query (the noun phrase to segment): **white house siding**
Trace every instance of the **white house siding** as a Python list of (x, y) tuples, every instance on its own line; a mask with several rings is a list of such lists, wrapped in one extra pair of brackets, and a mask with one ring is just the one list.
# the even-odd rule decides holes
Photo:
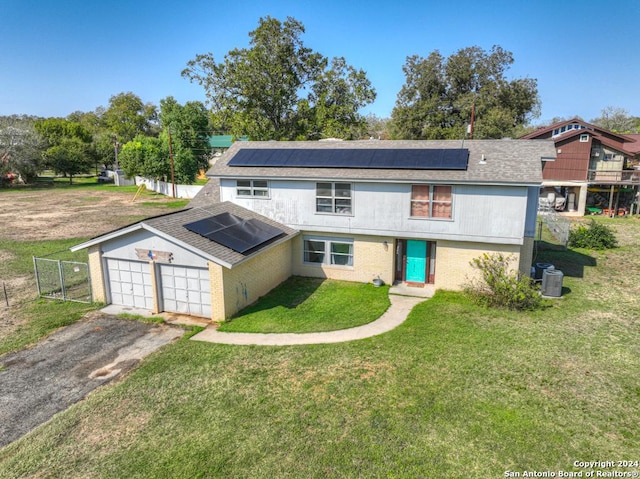
[(188, 250), (176, 243), (166, 239), (146, 230), (138, 230), (126, 235), (121, 236), (105, 242), (101, 244), (102, 254), (104, 258), (114, 258), (135, 260), (139, 260), (136, 249), (149, 251), (157, 251), (171, 253), (172, 257), (171, 263), (194, 267), (207, 268), (208, 263), (206, 259)]
[(348, 216), (315, 213), (316, 181), (290, 180), (270, 180), (269, 199), (237, 197), (235, 180), (224, 178), (221, 182), (221, 201), (230, 201), (296, 229), (310, 231), (322, 231), (326, 234), (353, 234), (389, 236), (407, 238), (428, 238), (432, 240), (449, 240), (492, 243), (497, 244), (522, 244), (527, 212), (527, 197), (529, 193), (527, 186), (498, 186), (454, 185), (452, 220), (410, 218), (411, 184), (352, 182), (353, 214)]

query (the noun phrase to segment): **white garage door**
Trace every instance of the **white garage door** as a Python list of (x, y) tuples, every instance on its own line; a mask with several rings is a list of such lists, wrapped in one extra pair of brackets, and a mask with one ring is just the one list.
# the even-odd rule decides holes
[(209, 273), (206, 268), (199, 268), (162, 264), (161, 263), (160, 270), (162, 290), (163, 308), (164, 311), (174, 312), (210, 318), (211, 314), (210, 286)]
[(111, 301), (113, 304), (124, 305), (144, 309), (153, 310), (153, 291), (151, 279), (149, 263), (114, 259), (108, 258), (107, 263)]

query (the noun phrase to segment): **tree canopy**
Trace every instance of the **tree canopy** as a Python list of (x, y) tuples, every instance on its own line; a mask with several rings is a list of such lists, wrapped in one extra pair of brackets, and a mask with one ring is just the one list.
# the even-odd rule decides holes
[(28, 183), (37, 177), (43, 160), (42, 155), (44, 144), (34, 128), (34, 124), (37, 118), (23, 115), (12, 115), (7, 117), (0, 117), (0, 176), (9, 173), (19, 174), (23, 181)]
[(640, 132), (640, 117), (631, 117), (626, 109), (618, 107), (608, 106), (601, 110), (601, 116), (592, 120), (591, 123), (599, 126), (614, 132), (626, 134)]
[(507, 80), (505, 74), (514, 60), (512, 54), (498, 46), (494, 46), (489, 53), (477, 46), (462, 49), (445, 59), (436, 49), (426, 58), (415, 55), (408, 57), (403, 69), (406, 79), (392, 112), (392, 131), (395, 139), (459, 139), (464, 137), (474, 109), (475, 115), (473, 138), (500, 138), (513, 135), (515, 130), (539, 115), (540, 102), (537, 90), (537, 81), (530, 78)]
[(192, 183), (200, 169), (205, 169), (209, 166), (208, 161), (211, 148), (209, 142), (211, 131), (209, 124), (209, 117), (206, 107), (201, 102), (193, 101), (181, 105), (171, 96), (160, 101), (160, 120), (163, 130), (171, 135), (172, 149), (174, 155), (176, 179), (183, 183)]
[(130, 177), (141, 176), (158, 180), (169, 180), (171, 171), (170, 158), (172, 153), (174, 164), (174, 177), (176, 182), (186, 184), (193, 183), (199, 170), (208, 167), (208, 159), (210, 151), (209, 140), (210, 132), (208, 111), (200, 101), (188, 102), (184, 105), (180, 104), (171, 96), (161, 100), (159, 118), (162, 131), (158, 137), (139, 135), (123, 145), (119, 155), (119, 162), (126, 175)]
[(353, 138), (366, 128), (366, 121), (357, 109), (372, 102), (376, 95), (364, 71), (349, 66), (344, 58), (335, 58), (330, 62), (326, 57), (304, 46), (301, 37), (305, 30), (301, 22), (289, 17), (283, 22), (268, 16), (260, 19), (258, 27), (250, 33), (250, 47), (232, 50), (225, 55), (223, 62), (216, 62), (212, 53), (199, 54), (187, 64), (181, 75), (203, 86), (210, 104), (215, 128), (236, 135), (246, 135), (255, 140), (314, 139), (331, 136)]
[(137, 136), (132, 140), (124, 144), (119, 154), (119, 164), (127, 176), (131, 178), (136, 176), (140, 176), (157, 180), (166, 179), (170, 174), (170, 167), (168, 145), (166, 138), (161, 138), (145, 136)]
[(47, 147), (44, 153), (45, 164), (56, 172), (69, 176), (71, 184), (74, 175), (88, 172), (95, 163), (96, 158), (92, 143), (93, 138), (90, 132), (80, 123), (60, 118), (51, 118), (35, 122), (35, 128), (45, 142)]
[(157, 133), (156, 125), (157, 121), (157, 107), (151, 103), (144, 104), (140, 98), (131, 92), (114, 95), (110, 98), (109, 105), (101, 114), (101, 121), (104, 127), (112, 133), (116, 135), (119, 142), (124, 143), (130, 141), (135, 137), (139, 135), (144, 135), (151, 136)]

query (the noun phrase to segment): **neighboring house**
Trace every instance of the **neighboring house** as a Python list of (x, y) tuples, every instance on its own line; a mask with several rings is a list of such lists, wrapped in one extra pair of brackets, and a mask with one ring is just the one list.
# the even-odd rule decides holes
[(228, 318), (292, 275), (370, 282), (378, 277), (387, 283), (402, 282), (417, 287), (460, 289), (473, 271), (470, 262), (481, 254), (496, 252), (514, 256), (520, 271), (529, 274), (533, 253), (538, 195), (542, 179), (541, 162), (556, 154), (552, 141), (493, 140), (457, 141), (373, 141), (345, 142), (235, 142), (207, 173), (217, 192), (208, 189), (193, 201), (190, 209), (151, 219), (99, 236), (72, 249), (89, 248), (91, 276), (95, 300), (153, 309), (194, 314), (217, 320)]
[(596, 213), (603, 212), (613, 215), (627, 212), (634, 201), (640, 181), (640, 172), (636, 167), (638, 149), (636, 139), (629, 135), (618, 134), (576, 118), (541, 128), (521, 138), (525, 140), (553, 140), (556, 148), (556, 159), (546, 161), (543, 165), (543, 188), (541, 196), (542, 202), (550, 202), (557, 210), (582, 215), (586, 212)]

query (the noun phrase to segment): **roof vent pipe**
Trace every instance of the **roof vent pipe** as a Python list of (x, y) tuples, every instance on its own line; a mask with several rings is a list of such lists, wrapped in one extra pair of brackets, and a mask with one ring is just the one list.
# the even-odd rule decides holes
[(481, 159), (479, 163), (480, 164), (486, 164), (485, 154), (483, 154), (481, 155)]

